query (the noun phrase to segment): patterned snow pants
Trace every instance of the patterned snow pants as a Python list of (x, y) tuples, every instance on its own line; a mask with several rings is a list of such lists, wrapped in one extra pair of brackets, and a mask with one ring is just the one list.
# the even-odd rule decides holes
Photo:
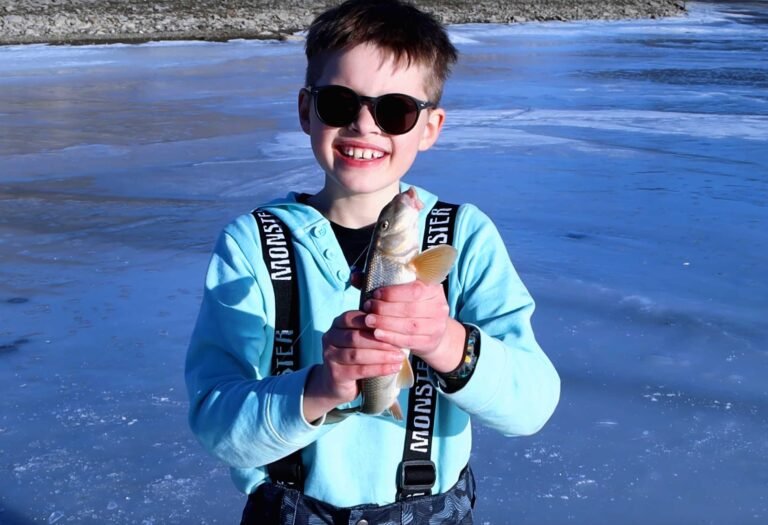
[(475, 482), (470, 468), (466, 467), (455, 485), (445, 493), (432, 496), (417, 497), (383, 506), (367, 505), (344, 508), (336, 507), (304, 495), (298, 491), (270, 483), (263, 484), (249, 496), (240, 525), (473, 525), (472, 511), (475, 501)]

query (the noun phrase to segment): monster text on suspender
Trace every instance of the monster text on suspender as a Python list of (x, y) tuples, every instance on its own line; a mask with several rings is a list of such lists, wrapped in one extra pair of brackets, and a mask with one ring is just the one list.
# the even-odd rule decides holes
[(283, 226), (275, 216), (268, 212), (261, 210), (256, 210), (255, 215), (261, 226), (260, 230), (262, 234), (263, 244), (266, 248), (269, 264), (268, 269), (272, 280), (291, 280), (293, 277), (288, 241), (289, 233), (285, 232)]

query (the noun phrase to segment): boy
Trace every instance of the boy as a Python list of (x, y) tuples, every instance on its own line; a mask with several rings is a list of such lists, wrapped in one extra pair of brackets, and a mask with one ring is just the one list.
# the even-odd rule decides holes
[[(275, 335), (277, 299), (263, 256), (262, 243), (255, 215), (244, 215), (226, 227), (216, 246), (208, 272), (202, 306), (187, 357), (186, 378), (191, 401), (190, 426), (206, 448), (231, 466), (234, 483), (249, 496), (242, 523), (471, 523), (475, 485), (468, 465), (471, 435), (470, 415), (506, 435), (529, 435), (539, 430), (553, 412), (559, 397), (559, 377), (534, 339), (529, 320), (534, 303), (514, 271), (498, 232), (488, 218), (472, 205), (462, 205), (456, 214), (452, 244), (460, 254), (448, 280), (448, 298), (440, 285), (413, 283), (383, 288), (359, 310), (360, 291), (350, 285), (353, 266), (364, 260), (373, 225), (384, 205), (408, 186), (401, 181), (418, 154), (436, 143), (446, 112), (438, 106), (443, 86), (457, 54), (444, 29), (434, 18), (401, 1), (350, 0), (321, 14), (312, 24), (306, 40), (307, 67), (306, 86), (298, 95), (299, 119), (326, 179), (322, 190), (315, 195), (293, 194), (262, 207), (284, 222), (291, 234), (295, 254), (300, 328), (298, 364), (290, 374), (272, 374), (272, 354), (283, 351)], [(338, 424), (325, 421), (328, 411), (354, 406), (361, 379), (391, 374), (402, 367), (404, 347), (425, 363), (416, 388), (439, 391), (427, 421), (433, 433), (428, 442), (414, 442), (405, 425), (389, 416), (352, 415)], [(422, 228), (438, 198), (418, 187), (415, 192), (423, 203)], [(427, 454), (420, 459), (405, 455), (404, 449)], [(400, 405), (408, 406), (408, 390), (400, 392)], [(287, 461), (289, 473), (274, 467)]]

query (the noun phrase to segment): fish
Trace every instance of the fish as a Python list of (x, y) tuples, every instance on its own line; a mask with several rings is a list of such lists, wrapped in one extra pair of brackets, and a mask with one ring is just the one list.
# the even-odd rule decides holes
[[(413, 187), (395, 196), (382, 210), (377, 220), (369, 247), (365, 265), (361, 290), (360, 311), (379, 287), (408, 283), (418, 279), (428, 284), (438, 284), (446, 278), (457, 257), (456, 249), (449, 245), (438, 245), (420, 253), (419, 212), (424, 206)], [(331, 410), (326, 417), (327, 422), (337, 422), (355, 413), (377, 416), (386, 412), (400, 422), (404, 417), (397, 398), (401, 388), (410, 388), (414, 383), (414, 375), (409, 361), (410, 349), (403, 349), (404, 357), (400, 372), (389, 375), (362, 379), (359, 386), (362, 401), (359, 407)]]

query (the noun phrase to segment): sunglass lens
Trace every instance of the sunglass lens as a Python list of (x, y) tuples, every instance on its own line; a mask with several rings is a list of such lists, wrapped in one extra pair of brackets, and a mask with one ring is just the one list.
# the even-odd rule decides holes
[(359, 100), (354, 91), (340, 86), (332, 86), (319, 90), (316, 99), (316, 106), (319, 118), (326, 124), (333, 127), (343, 127), (348, 125), (355, 120), (360, 108)]
[(410, 98), (406, 96), (397, 94), (384, 95), (379, 99), (376, 108), (376, 121), (383, 131), (392, 134), (402, 134), (411, 130), (418, 119), (419, 109), (416, 103)]

